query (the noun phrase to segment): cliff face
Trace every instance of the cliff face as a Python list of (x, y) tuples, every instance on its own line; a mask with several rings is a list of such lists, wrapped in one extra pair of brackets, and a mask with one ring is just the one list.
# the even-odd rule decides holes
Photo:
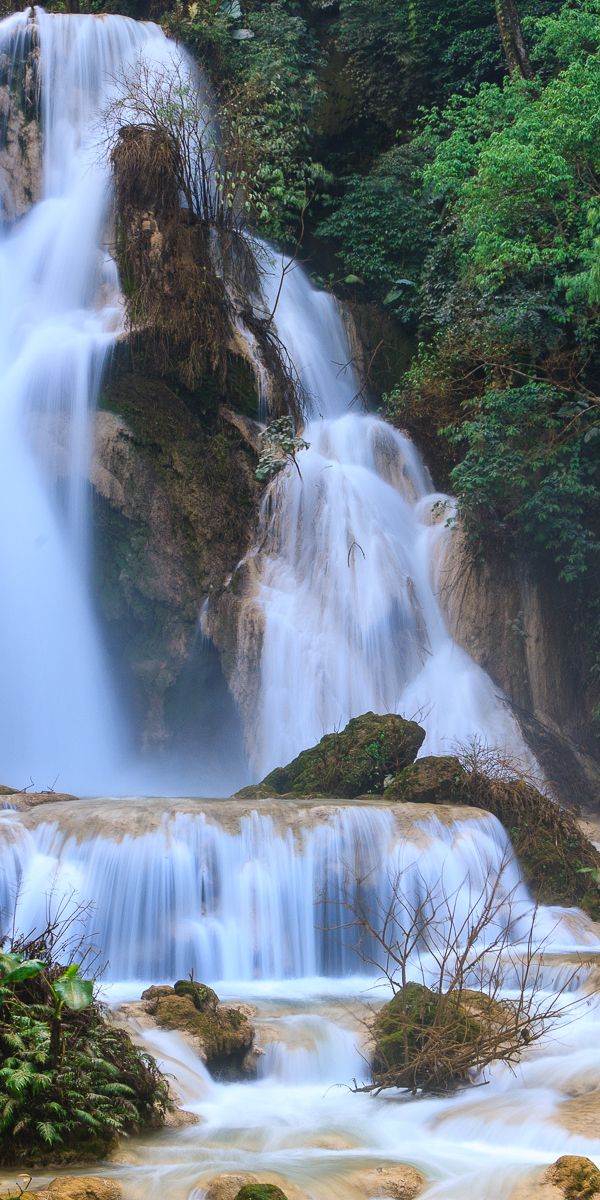
[(600, 787), (600, 743), (591, 716), (594, 700), (590, 693), (590, 666), (585, 631), (580, 628), (567, 591), (552, 574), (522, 557), (497, 554), (483, 562), (473, 563), (461, 531), (453, 532), (440, 571), (440, 596), (452, 635), (492, 677), (510, 700), (528, 741), (560, 798), (567, 804), (597, 807)]
[(146, 743), (159, 743), (171, 737), (169, 711), (174, 693), (193, 655), (200, 611), (206, 599), (220, 592), (254, 535), (260, 488), (254, 477), (256, 456), (241, 427), (218, 415), (209, 395), (208, 411), (202, 411), (202, 390), (186, 402), (162, 380), (126, 370), (115, 370), (104, 392), (104, 408), (97, 413), (95, 447), (91, 469), (94, 500), (98, 602), (115, 655), (130, 689)]
[(36, 44), (35, 21), (32, 17), (28, 27), (29, 33), (23, 44), (23, 59), (20, 70), (12, 68), (9, 61), (0, 61), (0, 217), (9, 223), (22, 216), (38, 198), (40, 192), (41, 172), (41, 133), (38, 117), (38, 52)]

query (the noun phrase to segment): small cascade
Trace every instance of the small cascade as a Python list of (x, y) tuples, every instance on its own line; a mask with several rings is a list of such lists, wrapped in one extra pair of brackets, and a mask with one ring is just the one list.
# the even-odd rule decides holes
[[(11, 915), (16, 898), (15, 926), (24, 930), (44, 928), (49, 900), (55, 906), (66, 896), (69, 903), (92, 906), (82, 917), (83, 925), (108, 967), (108, 979), (168, 982), (194, 971), (195, 977), (213, 982), (329, 978), (375, 973), (377, 968), (357, 955), (351, 911), (359, 900), (377, 920), (392, 905), (392, 888), (398, 879), (409, 904), (419, 905), (442, 886), (460, 915), (485, 896), (511, 849), (497, 819), (470, 809), (447, 820), (418, 807), (402, 810), (356, 806), (301, 807), (290, 803), (259, 812), (235, 802), (205, 804), (202, 812), (194, 802), (152, 806), (131, 801), (47, 806), (22, 818), (6, 812), (1, 820), (4, 871), (0, 879), (0, 911)], [(501, 876), (502, 895), (511, 896), (502, 919), (511, 922), (512, 936), (518, 941), (521, 917), (531, 913), (531, 902), (514, 863), (508, 865)], [(375, 946), (365, 944), (365, 953), (375, 955)]]
[(365, 711), (398, 712), (420, 721), (428, 732), (421, 753), (446, 753), (475, 737), (508, 750), (532, 765), (517, 724), (491, 680), (449, 636), (436, 591), (436, 569), (449, 535), (445, 522), (454, 510), (448, 497), (435, 493), (430, 478), (412, 442), (381, 420), (363, 412), (349, 343), (333, 296), (315, 290), (298, 264), (282, 278), (272, 259), (264, 284), (267, 307), (275, 310), (275, 323), (307, 397), (308, 421), (303, 435), (311, 446), (273, 482), (263, 502), (257, 550), (250, 556), (256, 584), (241, 613), (239, 643), (244, 655), (258, 628), (261, 648), (257, 701), (246, 714), (248, 747), (258, 777)]

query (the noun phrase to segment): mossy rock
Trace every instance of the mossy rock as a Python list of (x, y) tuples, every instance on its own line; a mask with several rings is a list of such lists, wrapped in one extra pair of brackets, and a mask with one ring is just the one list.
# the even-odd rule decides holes
[(176, 995), (183, 996), (189, 996), (197, 1010), (201, 1012), (210, 1011), (216, 1011), (219, 1005), (219, 999), (215, 991), (206, 985), (190, 980), (179, 980), (174, 985), (174, 991)]
[(386, 777), (396, 774), (414, 761), (425, 737), (425, 731), (416, 723), (394, 714), (379, 715), (370, 712), (351, 720), (342, 732), (325, 735), (316, 746), (302, 752), (288, 765), (271, 771), (260, 784), (237, 793), (238, 798), (256, 798), (283, 795), (309, 798), (318, 797), (344, 798), (348, 799), (367, 794), (382, 794)]
[(545, 1173), (545, 1181), (562, 1190), (565, 1200), (591, 1200), (600, 1194), (600, 1171), (590, 1159), (580, 1156), (567, 1155), (559, 1158)]
[(580, 907), (595, 920), (600, 920), (600, 853), (584, 834), (574, 816), (524, 779), (493, 777), (476, 770), (465, 771), (458, 760), (451, 756), (430, 756), (418, 760), (402, 769), (385, 787), (384, 796), (391, 801), (434, 804), (456, 804), (480, 808), (496, 816), (509, 835), (526, 882), (538, 903)]
[(465, 771), (458, 759), (453, 756), (428, 756), (420, 759), (406, 767), (390, 781), (384, 790), (384, 798), (401, 802), (445, 804), (463, 803)]
[(288, 1200), (284, 1192), (276, 1185), (266, 1183), (247, 1184), (237, 1193), (236, 1200)]
[[(254, 1030), (247, 1016), (238, 1010), (221, 1004), (212, 989), (200, 984), (191, 985), (199, 991), (193, 993), (189, 991), (190, 981), (179, 981), (179, 986), (186, 985), (186, 990), (180, 995), (172, 988), (159, 987), (147, 989), (143, 996), (148, 1011), (162, 1028), (186, 1034), (198, 1042), (199, 1050), (209, 1069), (216, 1078), (238, 1079), (248, 1075), (243, 1061), (253, 1046)], [(196, 1003), (196, 998), (204, 1006), (199, 1008)]]
[(382, 1008), (375, 1019), (372, 1030), (375, 1046), (372, 1063), (374, 1083), (387, 1081), (387, 1086), (415, 1089), (421, 1087), (432, 1087), (436, 1090), (443, 1090), (448, 1086), (460, 1082), (462, 1075), (453, 1076), (450, 1058), (444, 1065), (438, 1078), (434, 1072), (439, 1070), (439, 1064), (427, 1062), (426, 1054), (429, 1032), (436, 1027), (439, 1035), (449, 1044), (471, 1045), (475, 1048), (480, 1040), (482, 1011), (474, 1011), (473, 994), (465, 1004), (458, 996), (435, 992), (420, 983), (409, 982), (396, 993), (391, 1001)]

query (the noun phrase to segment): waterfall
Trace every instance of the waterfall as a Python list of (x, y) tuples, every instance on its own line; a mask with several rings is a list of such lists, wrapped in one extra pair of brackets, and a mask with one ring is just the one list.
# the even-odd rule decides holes
[(0, 659), (5, 700), (0, 738), (0, 778), (19, 788), (33, 780), (35, 787), (91, 791), (117, 787), (124, 726), (104, 660), (88, 586), (89, 528), (87, 471), (93, 415), (104, 364), (121, 326), (121, 301), (116, 270), (107, 245), (108, 164), (103, 159), (99, 118), (109, 99), (115, 73), (144, 50), (155, 61), (173, 53), (160, 29), (121, 16), (51, 16), (36, 8), (33, 22), (26, 11), (0, 22), (0, 52), (3, 60), (4, 172), (17, 178), (20, 165), (14, 156), (7, 164), (9, 129), (19, 120), (25, 79), (38, 100), (42, 138), (39, 198), (18, 222), (6, 206), (0, 236), (0, 554), (3, 576), (0, 598)]
[(440, 888), (458, 907), (457, 925), (500, 873), (500, 886), (517, 941), (520, 915), (531, 914), (531, 903), (514, 862), (503, 866), (511, 850), (505, 833), (494, 817), (470, 810), (448, 820), (417, 808), (407, 817), (403, 808), (279, 804), (264, 812), (234, 801), (185, 804), (129, 800), (125, 802), (81, 802), (51, 806), (19, 818), (7, 813), (1, 820), (4, 871), (0, 879), (0, 913), (15, 920), (18, 930), (43, 929), (48, 907), (65, 902), (92, 908), (81, 916), (83, 930), (98, 949), (110, 979), (169, 982), (194, 970), (195, 977), (214, 982), (338, 977), (375, 971), (356, 954), (357, 931), (349, 916), (358, 896), (377, 921), (392, 904), (392, 889), (399, 879), (408, 903), (417, 905)]
[(421, 722), (428, 733), (420, 754), (451, 753), (455, 745), (476, 738), (510, 751), (530, 765), (532, 760), (506, 702), (487, 674), (449, 636), (436, 590), (436, 568), (448, 547), (447, 518), (453, 514), (452, 500), (435, 492), (429, 474), (409, 439), (363, 408), (350, 347), (334, 296), (313, 289), (298, 263), (283, 276), (272, 256), (263, 284), (268, 310), (275, 306), (275, 324), (307, 396), (307, 423), (303, 435), (311, 447), (274, 480), (264, 499), (256, 550), (250, 555), (255, 585), (241, 612), (239, 638), (242, 655), (259, 629), (261, 650), (257, 698), (246, 713), (249, 751), (258, 777), (293, 758), (298, 752), (365, 711), (397, 712)]

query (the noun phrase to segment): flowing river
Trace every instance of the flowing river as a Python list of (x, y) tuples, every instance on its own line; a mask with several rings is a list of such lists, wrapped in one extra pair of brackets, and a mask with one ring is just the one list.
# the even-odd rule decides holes
[[(368, 1171), (401, 1163), (417, 1166), (428, 1179), (427, 1198), (507, 1200), (522, 1173), (563, 1153), (585, 1153), (600, 1162), (598, 1005), (591, 988), (600, 946), (598, 931), (578, 912), (543, 909), (536, 915), (536, 935), (545, 940), (544, 989), (560, 990), (576, 952), (584, 956), (571, 992), (580, 1001), (548, 1039), (529, 1049), (515, 1072), (497, 1066), (484, 1086), (449, 1099), (373, 1098), (350, 1089), (366, 1077), (364, 1013), (387, 996), (376, 972), (357, 957), (344, 888), (359, 877), (384, 910), (399, 871), (408, 895), (439, 879), (467, 905), (494, 881), (507, 850), (506, 836), (494, 818), (473, 811), (429, 812), (410, 806), (175, 800), (88, 800), (0, 814), (0, 906), (26, 931), (43, 925), (48, 896), (94, 907), (83, 933), (108, 961), (104, 995), (115, 1006), (138, 999), (144, 987), (194, 973), (222, 995), (251, 1005), (261, 1051), (257, 1079), (243, 1083), (216, 1083), (180, 1036), (152, 1029), (136, 1009), (126, 1009), (130, 1027), (172, 1074), (183, 1105), (198, 1120), (130, 1144), (99, 1169), (122, 1180), (127, 1200), (203, 1200), (203, 1180), (222, 1171), (268, 1173), (310, 1200), (386, 1195)], [(6, 186), (0, 246), (0, 472), (0, 650), (5, 698), (0, 734), (1, 778), (49, 786), (62, 763), (61, 786), (89, 794), (126, 791), (125, 716), (97, 630), (88, 572), (90, 556), (86, 477), (94, 408), (105, 361), (122, 327), (122, 300), (106, 233), (110, 184), (99, 148), (98, 116), (110, 98), (114, 74), (141, 55), (167, 69), (176, 51), (157, 27), (117, 16), (51, 16), (36, 8), (0, 22), (5, 152), (2, 170), (17, 172), (9, 97), (30, 87), (40, 98), (41, 147), (38, 201), (12, 212)], [(360, 407), (347, 336), (333, 297), (315, 291), (300, 265), (286, 274), (274, 320), (307, 394), (306, 452), (267, 489), (252, 563), (256, 585), (242, 612), (238, 634), (240, 662), (252, 630), (261, 629), (256, 702), (245, 717), (249, 753), (256, 777), (366, 709), (420, 717), (428, 729), (424, 752), (441, 752), (476, 735), (527, 758), (519, 729), (492, 681), (449, 636), (435, 583), (440, 561), (450, 551), (447, 497), (439, 496), (411, 441)], [(516, 947), (527, 930), (532, 901), (513, 866), (505, 911)], [(280, 265), (274, 252), (262, 286), (267, 309), (279, 291)]]

